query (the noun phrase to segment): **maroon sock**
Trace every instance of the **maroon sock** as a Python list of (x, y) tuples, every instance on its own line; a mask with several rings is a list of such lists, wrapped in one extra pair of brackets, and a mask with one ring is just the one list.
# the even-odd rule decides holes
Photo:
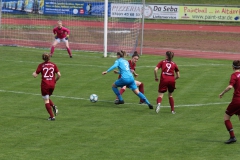
[(121, 95), (125, 92), (125, 89), (121, 88), (120, 91), (119, 91)]
[(144, 84), (142, 82), (139, 86), (139, 91), (144, 94)]
[[(139, 90), (143, 95), (144, 93), (144, 84), (142, 82), (139, 86)], [(141, 99), (140, 98), (140, 102), (143, 103), (145, 101)]]
[(161, 103), (162, 99), (163, 98), (159, 97), (157, 99), (157, 104), (160, 103)]
[(69, 56), (72, 56), (71, 49), (70, 48), (66, 48), (68, 52)]
[(53, 102), (52, 102), (50, 98), (49, 101), (50, 106), (54, 106)]
[(228, 131), (229, 131), (230, 137), (235, 137), (233, 129), (232, 124), (230, 120), (226, 120), (225, 123), (225, 125)]
[(171, 111), (174, 111), (174, 101), (173, 97), (169, 97), (169, 103), (171, 107)]
[(45, 105), (46, 109), (48, 112), (51, 118), (55, 117), (54, 116), (52, 110), (52, 109), (49, 103), (46, 103)]
[(49, 54), (53, 55), (55, 47), (53, 45), (51, 48), (51, 53)]

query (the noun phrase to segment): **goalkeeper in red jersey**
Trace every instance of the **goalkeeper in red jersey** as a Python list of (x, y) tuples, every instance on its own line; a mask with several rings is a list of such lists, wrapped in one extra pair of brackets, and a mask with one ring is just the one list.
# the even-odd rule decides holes
[(59, 20), (57, 23), (58, 23), (58, 26), (53, 29), (53, 32), (55, 40), (54, 41), (51, 47), (51, 48), (50, 54), (51, 58), (54, 52), (54, 50), (57, 44), (61, 42), (64, 42), (66, 46), (66, 48), (70, 57), (71, 58), (72, 58), (72, 54), (70, 49), (68, 40), (70, 32), (71, 31), (67, 28), (62, 26), (62, 21)]

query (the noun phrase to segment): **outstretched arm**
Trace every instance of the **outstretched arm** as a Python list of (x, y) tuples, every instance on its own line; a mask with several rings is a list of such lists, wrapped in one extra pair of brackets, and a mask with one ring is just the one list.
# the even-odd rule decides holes
[(233, 86), (232, 85), (228, 85), (224, 91), (219, 94), (219, 97), (222, 98), (225, 93), (229, 91), (229, 90), (233, 88)]
[(118, 67), (118, 61), (115, 61), (114, 65), (110, 67), (107, 71), (102, 72), (102, 75), (104, 75), (111, 71), (117, 67)]

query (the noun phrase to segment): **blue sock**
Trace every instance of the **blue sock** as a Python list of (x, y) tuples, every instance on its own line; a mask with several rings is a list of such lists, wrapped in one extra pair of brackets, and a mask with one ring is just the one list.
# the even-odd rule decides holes
[(147, 104), (149, 105), (150, 103), (146, 97), (145, 96), (145, 95), (140, 92), (139, 93), (137, 96), (141, 99)]
[(119, 91), (118, 88), (112, 87), (113, 92), (117, 95), (118, 98), (121, 102), (123, 100), (122, 96), (121, 96)]

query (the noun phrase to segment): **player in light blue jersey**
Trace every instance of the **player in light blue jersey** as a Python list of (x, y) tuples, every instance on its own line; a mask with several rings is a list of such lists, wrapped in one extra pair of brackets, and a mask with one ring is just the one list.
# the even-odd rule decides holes
[(149, 106), (149, 109), (153, 109), (153, 107), (147, 99), (144, 94), (143, 94), (139, 91), (134, 79), (134, 78), (130, 70), (129, 63), (128, 61), (124, 59), (125, 54), (126, 55), (125, 51), (120, 51), (122, 52), (117, 52), (117, 59), (113, 65), (106, 71), (102, 72), (102, 75), (104, 75), (118, 67), (119, 73), (121, 76), (121, 78), (117, 79), (112, 85), (112, 89), (113, 91), (117, 96), (119, 100), (120, 101), (115, 101), (115, 104), (124, 104), (124, 101), (118, 89), (118, 87), (121, 87), (126, 86), (131, 89), (132, 89), (133, 92)]

